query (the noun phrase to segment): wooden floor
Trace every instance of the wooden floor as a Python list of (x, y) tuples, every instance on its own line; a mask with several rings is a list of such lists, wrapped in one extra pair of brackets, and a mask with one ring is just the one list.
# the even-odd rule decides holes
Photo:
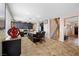
[(76, 45), (78, 45), (78, 37), (70, 37), (66, 40), (65, 41), (65, 42)]
[(22, 49), (21, 56), (79, 56), (79, 47), (69, 43), (65, 42), (64, 43), (54, 40), (50, 39), (46, 39), (46, 42), (42, 43), (43, 44), (38, 43), (38, 45), (36, 45), (30, 41), (27, 37), (23, 38), (22, 39), (22, 47), (21, 51)]

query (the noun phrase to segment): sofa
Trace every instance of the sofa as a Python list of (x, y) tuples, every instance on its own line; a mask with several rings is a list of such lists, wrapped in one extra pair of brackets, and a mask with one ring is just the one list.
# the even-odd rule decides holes
[(35, 43), (45, 41), (44, 37), (45, 39), (45, 32), (43, 31), (44, 32), (41, 31), (39, 32), (35, 33), (37, 34), (28, 33), (28, 37), (31, 41)]

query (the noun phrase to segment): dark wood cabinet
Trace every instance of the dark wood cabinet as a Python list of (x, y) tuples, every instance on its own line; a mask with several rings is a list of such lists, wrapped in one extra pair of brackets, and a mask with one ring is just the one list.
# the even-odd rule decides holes
[(21, 53), (21, 39), (17, 39), (19, 40), (13, 40), (3, 41), (2, 44), (2, 55), (5, 56), (19, 56)]

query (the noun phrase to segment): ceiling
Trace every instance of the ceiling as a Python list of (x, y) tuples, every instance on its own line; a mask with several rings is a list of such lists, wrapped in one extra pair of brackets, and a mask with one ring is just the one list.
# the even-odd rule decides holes
[(8, 5), (15, 20), (26, 20), (30, 18), (31, 19), (43, 19), (41, 20), (46, 19), (57, 17), (64, 17), (68, 15), (77, 14), (79, 14), (79, 4), (77, 3), (12, 3), (8, 4)]
[(65, 23), (70, 25), (71, 24), (72, 25), (77, 24), (78, 26), (78, 17), (73, 17), (65, 19)]

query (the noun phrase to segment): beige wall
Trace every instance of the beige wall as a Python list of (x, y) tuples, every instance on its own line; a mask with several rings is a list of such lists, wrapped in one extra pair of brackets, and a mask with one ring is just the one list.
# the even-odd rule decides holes
[(0, 20), (0, 28), (4, 28), (4, 20)]
[(50, 22), (50, 30), (51, 38), (56, 29), (57, 25), (54, 20), (55, 19), (51, 19)]
[(5, 34), (4, 30), (0, 30), (0, 57), (2, 54), (2, 42), (5, 38)]
[(4, 30), (0, 30), (0, 42), (2, 42), (5, 38), (5, 34)]
[[(56, 20), (57, 20), (59, 25), (59, 19), (57, 18), (54, 19), (51, 19), (50, 22), (50, 34), (52, 39), (57, 39), (58, 41), (59, 35), (59, 29), (56, 30), (57, 26)], [(54, 35), (54, 36), (53, 37), (53, 35)]]

